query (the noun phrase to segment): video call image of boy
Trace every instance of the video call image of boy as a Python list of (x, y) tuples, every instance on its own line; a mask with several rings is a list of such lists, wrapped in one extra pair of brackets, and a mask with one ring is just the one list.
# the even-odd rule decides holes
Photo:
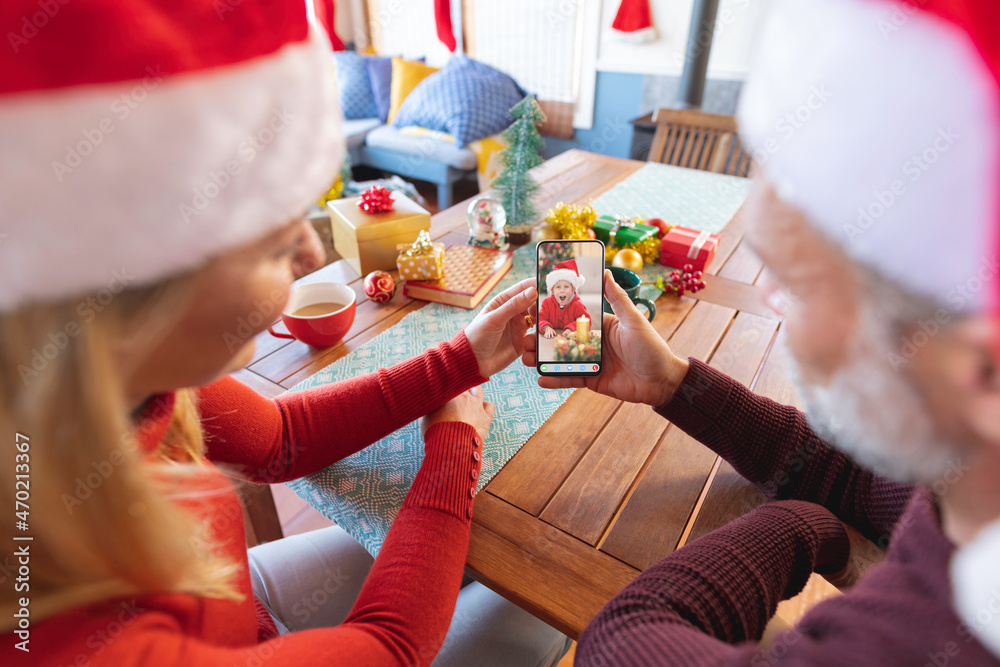
[(540, 362), (575, 361), (586, 362), (600, 360), (600, 330), (602, 318), (602, 294), (601, 285), (603, 261), (600, 244), (576, 244), (555, 242), (545, 244), (538, 250), (542, 291), (539, 296), (538, 319), (539, 345), (538, 349)]

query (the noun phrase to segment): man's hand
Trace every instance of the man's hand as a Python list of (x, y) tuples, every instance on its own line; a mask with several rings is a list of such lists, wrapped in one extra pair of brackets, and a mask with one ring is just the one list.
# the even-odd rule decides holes
[[(614, 281), (610, 272), (606, 271), (604, 276), (606, 295), (615, 315), (604, 314), (602, 335), (603, 365), (600, 375), (583, 377), (539, 377), (538, 384), (544, 388), (585, 388), (626, 401), (656, 406), (669, 401), (687, 373), (688, 361), (674, 354), (648, 321), (636, 308), (625, 293)], [(536, 366), (537, 352), (534, 336), (525, 336), (523, 363), (531, 368)]]
[(438, 409), (424, 417), (420, 421), (420, 428), (423, 435), (435, 424), (449, 422), (462, 422), (472, 425), (479, 435), (481, 440), (485, 440), (495, 413), (495, 406), (491, 403), (483, 400), (483, 391), (481, 387), (476, 387), (462, 393)]
[(528, 328), (527, 316), (537, 297), (534, 277), (519, 282), (494, 298), (465, 329), (465, 333), (479, 366), (482, 377), (490, 377), (506, 367), (524, 352), (523, 342)]

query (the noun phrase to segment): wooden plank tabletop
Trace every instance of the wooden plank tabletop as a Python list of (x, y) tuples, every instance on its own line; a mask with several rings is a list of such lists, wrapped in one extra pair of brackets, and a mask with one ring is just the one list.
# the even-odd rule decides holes
[[(476, 499), (467, 567), (473, 577), (574, 638), (605, 603), (644, 568), (694, 538), (716, 528), (762, 502), (760, 494), (717, 456), (644, 406), (638, 406), (579, 390), (537, 431)], [(707, 288), (690, 298), (660, 297), (654, 326), (678, 354), (697, 357), (753, 388), (758, 385), (776, 400), (788, 400), (793, 391), (781, 353), (781, 320), (761, 304), (757, 285), (763, 266), (743, 243), (743, 232), (738, 216), (723, 229), (717, 257), (706, 273)], [(357, 320), (339, 345), (322, 351), (263, 333), (258, 337), (256, 355), (238, 377), (268, 396), (284, 391), (378, 335), (424, 303), (402, 297), (401, 290), (387, 304), (374, 304), (364, 296), (359, 275), (341, 259), (302, 280), (346, 281), (358, 294)], [(644, 163), (571, 150), (543, 163), (533, 172), (540, 185), (539, 210), (543, 212), (560, 201), (574, 203), (590, 201), (642, 167)], [(466, 241), (465, 201), (432, 217), (431, 237), (445, 243)]]

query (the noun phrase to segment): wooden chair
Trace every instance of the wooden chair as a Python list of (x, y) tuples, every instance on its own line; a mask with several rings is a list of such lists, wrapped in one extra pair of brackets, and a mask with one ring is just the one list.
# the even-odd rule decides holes
[(657, 126), (648, 160), (671, 165), (742, 177), (749, 177), (753, 164), (750, 154), (745, 150), (737, 132), (736, 117), (693, 110), (659, 108), (652, 117)]

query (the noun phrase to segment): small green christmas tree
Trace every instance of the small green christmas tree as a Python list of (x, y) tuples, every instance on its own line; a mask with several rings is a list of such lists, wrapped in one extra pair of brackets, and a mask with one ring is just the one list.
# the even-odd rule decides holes
[(509, 145), (499, 154), (500, 170), (493, 183), (493, 188), (497, 193), (506, 213), (510, 239), (512, 243), (525, 243), (529, 240), (530, 228), (537, 216), (537, 210), (532, 199), (539, 187), (529, 171), (543, 161), (538, 152), (544, 147), (544, 142), (536, 126), (545, 120), (545, 116), (533, 95), (528, 95), (508, 112), (515, 121), (503, 132), (502, 137)]

